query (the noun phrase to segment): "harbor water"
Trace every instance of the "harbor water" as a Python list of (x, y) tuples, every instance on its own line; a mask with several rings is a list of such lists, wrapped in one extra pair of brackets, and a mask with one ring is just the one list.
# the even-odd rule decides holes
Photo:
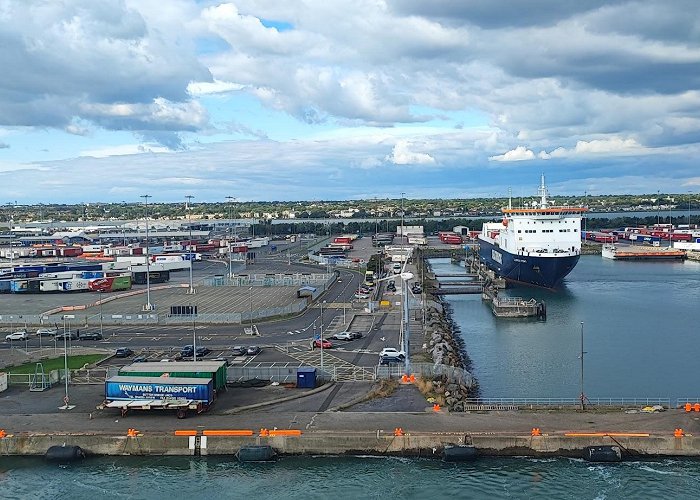
[(429, 459), (309, 457), (284, 458), (274, 463), (244, 464), (222, 458), (175, 458), (111, 457), (86, 459), (83, 463), (64, 466), (44, 463), (40, 458), (0, 458), (0, 499), (67, 499), (74, 500), (113, 499), (184, 499), (261, 498), (313, 500), (330, 498), (347, 499), (399, 498), (404, 499), (464, 499), (537, 498), (570, 499), (661, 498), (685, 499), (696, 498), (700, 485), (700, 461), (667, 459), (604, 465), (593, 464), (574, 459), (485, 458), (469, 463), (451, 464)]
[[(481, 396), (492, 398), (577, 398), (580, 393), (580, 358), (582, 329), (584, 340), (584, 394), (590, 398), (660, 398), (671, 399), (700, 397), (700, 336), (697, 331), (700, 300), (700, 263), (689, 261), (643, 262), (612, 261), (596, 255), (584, 255), (559, 290), (554, 291), (524, 286), (509, 288), (500, 292), (502, 296), (533, 298), (545, 301), (547, 309), (547, 320), (496, 318), (479, 295), (449, 295), (444, 297), (453, 307), (453, 319), (459, 327), (472, 363), (472, 372), (479, 381)], [(433, 259), (431, 263), (436, 274), (452, 274), (466, 271), (448, 259)]]

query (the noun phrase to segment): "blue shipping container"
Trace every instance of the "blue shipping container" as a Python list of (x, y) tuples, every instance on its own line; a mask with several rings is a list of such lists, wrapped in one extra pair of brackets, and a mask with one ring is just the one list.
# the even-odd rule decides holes
[(115, 376), (105, 381), (105, 389), (106, 399), (111, 401), (122, 400), (149, 399), (182, 399), (199, 402), (209, 405), (213, 400), (213, 383), (212, 379), (174, 377), (166, 379), (159, 377), (139, 377)]

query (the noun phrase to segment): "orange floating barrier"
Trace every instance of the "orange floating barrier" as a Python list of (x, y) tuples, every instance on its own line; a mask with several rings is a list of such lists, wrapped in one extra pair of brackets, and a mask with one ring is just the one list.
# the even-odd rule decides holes
[(254, 431), (250, 430), (205, 430), (201, 433), (206, 436), (252, 436)]
[(264, 437), (269, 436), (269, 431), (265, 428), (261, 428), (259, 432), (259, 436)]
[(683, 437), (684, 435), (684, 431), (680, 428), (676, 428), (674, 431), (674, 437)]
[(694, 411), (696, 412), (700, 412), (700, 403), (695, 403), (693, 407)]
[(395, 428), (394, 433), (395, 436), (403, 436), (404, 434), (402, 428), (398, 427), (399, 428)]
[(609, 433), (605, 432), (596, 432), (586, 433), (582, 432), (580, 433), (571, 432), (563, 434), (568, 437), (648, 437), (651, 435), (648, 433), (634, 433), (612, 432)]
[(532, 428), (531, 433), (532, 436), (542, 436), (540, 428)]
[(0, 429), (0, 438), (5, 438), (7, 435), (6, 431), (4, 429)]
[(287, 429), (280, 429), (276, 430), (270, 430), (269, 432), (269, 436), (273, 437), (278, 436), (301, 436), (302, 433), (301, 430)]
[(403, 383), (407, 383), (408, 381), (408, 376), (404, 374), (403, 376), (402, 374), (401, 380)]
[(176, 430), (175, 432), (174, 430), (174, 435), (179, 436), (196, 436), (198, 431), (194, 430)]
[(133, 428), (129, 428), (127, 432), (127, 436), (130, 437), (135, 437), (138, 435), (138, 431), (137, 430)]
[(409, 377), (409, 381), (412, 383), (415, 383), (416, 379), (415, 375), (413, 374), (412, 373)]
[(692, 407), (691, 403), (687, 402), (685, 405), (685, 412), (690, 412), (692, 411)]
[(438, 404), (434, 404), (433, 407), (433, 411), (438, 412), (440, 411), (440, 405)]

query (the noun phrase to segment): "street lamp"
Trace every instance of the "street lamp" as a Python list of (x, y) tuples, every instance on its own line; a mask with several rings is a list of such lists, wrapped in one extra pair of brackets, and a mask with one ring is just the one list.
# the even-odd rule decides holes
[(142, 195), (139, 197), (144, 198), (145, 208), (146, 239), (146, 274), (147, 296), (147, 301), (144, 307), (144, 311), (150, 311), (154, 309), (154, 305), (151, 303), (150, 296), (150, 267), (149, 244), (149, 234), (148, 211), (148, 200), (151, 196), (147, 194), (146, 195)]
[(100, 335), (102, 338), (103, 334), (103, 319), (102, 300), (103, 292), (101, 288), (99, 291), (99, 296), (100, 304), (99, 302), (100, 308)]
[(250, 323), (251, 333), (252, 335), (253, 323), (253, 297), (252, 292), (253, 286), (252, 286), (248, 288), (249, 293), (250, 309)]
[(581, 342), (580, 359), (580, 400), (581, 410), (585, 410), (585, 399), (586, 399), (584, 391), (584, 353), (585, 355), (584, 346), (584, 332), (583, 328), (584, 326), (584, 322), (581, 322), (581, 333), (580, 338)]
[(326, 300), (322, 301), (320, 305), (321, 309), (320, 318), (320, 369), (322, 373), (324, 371), (323, 354), (324, 349), (323, 344), (323, 307), (325, 303), (326, 305)]
[(402, 192), (401, 195), (401, 242), (403, 245), (404, 229), (404, 198), (405, 192)]
[(190, 312), (192, 316), (193, 341), (193, 362), (197, 362), (197, 356), (196, 351), (197, 353), (196, 338), (196, 316), (194, 306), (190, 305)]
[(67, 342), (68, 336), (68, 332), (70, 332), (70, 327), (66, 328), (66, 321), (75, 316), (69, 315), (63, 315), (64, 328), (63, 332), (64, 348), (64, 368), (65, 390), (65, 395), (63, 399), (64, 405), (58, 408), (64, 410), (69, 410), (75, 407), (69, 404), (70, 400), (69, 395), (69, 391), (68, 387), (69, 383), (69, 376), (67, 356), (68, 351)]
[[(187, 199), (186, 208), (188, 216), (189, 235), (190, 247), (192, 243), (192, 237), (191, 214), (191, 209), (190, 205), (191, 203), (191, 199), (195, 197), (192, 195), (188, 195), (184, 197)], [(193, 279), (192, 270), (194, 258), (191, 249), (188, 253), (190, 266), (189, 267), (190, 270), (189, 275), (189, 289), (187, 293), (191, 294), (195, 293), (193, 286)]]
[(231, 235), (231, 224), (232, 226), (231, 211), (232, 201), (235, 201), (235, 198), (231, 196), (227, 196), (226, 198), (229, 202), (229, 211), (228, 234), (229, 235), (228, 242), (229, 278), (233, 278), (232, 265), (232, 258)]

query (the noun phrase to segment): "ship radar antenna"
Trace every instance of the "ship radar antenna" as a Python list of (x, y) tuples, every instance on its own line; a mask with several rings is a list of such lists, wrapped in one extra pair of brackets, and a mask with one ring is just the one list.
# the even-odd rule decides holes
[(547, 206), (547, 194), (545, 182), (545, 178), (544, 173), (542, 173), (541, 178), (541, 183), (540, 187), (538, 191), (538, 195), (540, 196), (540, 204), (541, 208), (546, 208)]

